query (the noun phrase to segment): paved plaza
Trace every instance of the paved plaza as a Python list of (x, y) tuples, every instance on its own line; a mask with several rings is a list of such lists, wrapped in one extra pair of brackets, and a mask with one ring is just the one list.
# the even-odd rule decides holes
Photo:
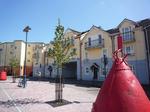
[(99, 88), (93, 87), (84, 87), (78, 86), (74, 84), (66, 84), (64, 85), (63, 94), (63, 99), (68, 101), (72, 103), (65, 105), (57, 107), (54, 107), (48, 104), (47, 102), (55, 100), (55, 83), (54, 83), (47, 81), (28, 81), (27, 84), (28, 84), (26, 88), (18, 87), (18, 79), (16, 83), (12, 83), (12, 79), (10, 78), (9, 78), (5, 81), (0, 81), (0, 112), (91, 112), (92, 105), (95, 100), (99, 90)]

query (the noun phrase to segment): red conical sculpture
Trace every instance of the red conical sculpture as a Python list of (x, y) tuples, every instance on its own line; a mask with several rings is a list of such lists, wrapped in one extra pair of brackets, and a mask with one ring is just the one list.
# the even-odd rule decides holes
[(125, 60), (126, 56), (123, 58), (118, 57), (118, 52), (120, 52), (120, 50), (117, 50), (114, 54), (114, 58), (115, 60), (113, 65), (101, 89), (93, 106), (92, 112), (150, 112), (150, 104), (149, 100), (146, 95), (143, 89), (133, 73)]

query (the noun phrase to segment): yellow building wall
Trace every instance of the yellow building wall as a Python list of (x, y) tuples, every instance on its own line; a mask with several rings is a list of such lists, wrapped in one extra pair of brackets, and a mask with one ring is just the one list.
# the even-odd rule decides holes
[[(86, 59), (86, 52), (87, 54), (88, 59), (101, 59), (99, 58), (103, 56), (103, 50), (106, 49), (107, 51), (107, 57), (111, 58), (112, 56), (112, 49), (111, 42), (111, 38), (110, 38), (108, 33), (102, 30), (96, 28), (92, 29), (87, 35), (86, 34), (82, 41), (82, 60)], [(88, 41), (89, 36), (91, 39), (91, 41), (95, 39), (98, 39), (98, 34), (99, 35), (103, 36), (102, 37), (103, 40), (104, 38), (104, 47), (100, 48), (93, 48), (85, 49), (85, 42), (89, 42)], [(97, 38), (92, 39), (92, 37), (97, 37)]]
[[(124, 41), (123, 46), (123, 47), (128, 46), (133, 46), (134, 50), (134, 55), (128, 56), (128, 59), (131, 60), (140, 60), (145, 59), (146, 56), (144, 55), (146, 54), (145, 51), (145, 38), (144, 40), (145, 36), (144, 38), (144, 33), (142, 29), (142, 27), (135, 27), (135, 25), (131, 22), (129, 21), (125, 21), (120, 25), (119, 30), (121, 32), (122, 32), (122, 28), (128, 27), (130, 26), (134, 33), (134, 35), (135, 41), (131, 42), (129, 42), (125, 43)], [(117, 38), (115, 40), (116, 42), (115, 43), (117, 49)]]
[(69, 31), (67, 33), (66, 31), (64, 38), (69, 38), (69, 39), (73, 38), (74, 44), (70, 46), (70, 49), (74, 49), (75, 47), (76, 51), (76, 55), (72, 58), (76, 58), (76, 59), (80, 57), (80, 40), (78, 39), (76, 39), (77, 33), (76, 33)]

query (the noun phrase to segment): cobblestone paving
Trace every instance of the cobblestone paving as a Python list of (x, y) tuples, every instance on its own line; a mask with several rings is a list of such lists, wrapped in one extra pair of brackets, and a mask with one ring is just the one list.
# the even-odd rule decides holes
[(89, 87), (82, 87), (73, 85), (65, 84), (63, 91), (63, 99), (64, 99), (73, 103), (67, 105), (56, 107), (55, 108), (45, 102), (56, 100), (55, 99), (55, 85), (54, 83), (50, 83), (47, 81), (30, 81), (26, 82), (28, 83), (26, 88), (22, 88), (17, 86), (17, 83), (12, 83), (11, 79), (6, 80), (8, 81), (0, 81), (0, 112), (91, 112), (92, 105), (95, 100), (99, 90), (99, 88)]

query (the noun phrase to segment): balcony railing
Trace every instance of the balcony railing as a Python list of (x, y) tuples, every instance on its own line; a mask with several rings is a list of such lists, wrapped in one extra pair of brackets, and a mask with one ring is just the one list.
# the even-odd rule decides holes
[(72, 38), (68, 40), (70, 46), (74, 46), (74, 39)]
[(133, 31), (129, 31), (131, 32), (122, 33), (123, 41), (124, 43), (129, 42), (134, 42), (135, 40), (134, 32)]
[(85, 47), (86, 49), (91, 48), (100, 48), (104, 47), (104, 39), (98, 40), (100, 39), (95, 39), (97, 40), (92, 40), (89, 42), (85, 42)]

